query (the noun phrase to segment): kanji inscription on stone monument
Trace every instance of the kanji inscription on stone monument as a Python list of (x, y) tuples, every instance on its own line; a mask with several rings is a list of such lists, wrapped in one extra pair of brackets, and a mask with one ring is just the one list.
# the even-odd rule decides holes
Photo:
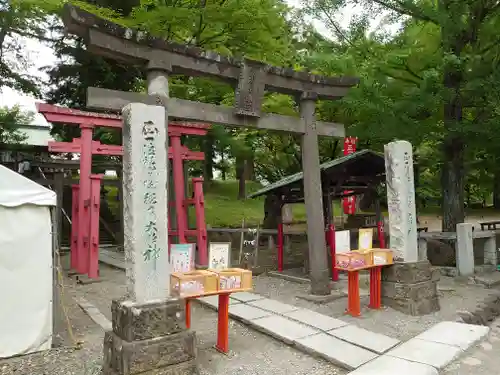
[(408, 262), (418, 262), (417, 230), (415, 200), (414, 175), (412, 152), (412, 147), (410, 143), (406, 141), (396, 141), (388, 144), (384, 147), (386, 163), (387, 196), (388, 202), (390, 243), (397, 260)]
[(170, 267), (168, 253), (167, 197), (167, 172), (165, 167), (168, 161), (168, 157), (166, 143), (167, 131), (165, 127), (165, 107), (153, 106), (137, 103), (132, 103), (123, 108), (124, 169), (123, 178), (124, 200), (125, 251), (127, 263), (127, 278), (129, 294), (133, 300), (142, 303), (154, 300), (166, 299), (169, 295), (169, 287)]

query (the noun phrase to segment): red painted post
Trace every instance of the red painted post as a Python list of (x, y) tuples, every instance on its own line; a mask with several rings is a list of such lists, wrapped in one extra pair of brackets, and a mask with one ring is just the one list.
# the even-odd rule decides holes
[(89, 266), (88, 277), (92, 279), (97, 279), (99, 276), (99, 227), (100, 205), (100, 199), (101, 181), (104, 175), (90, 175), (91, 183), (91, 195), (90, 218), (90, 223), (89, 227), (90, 231), (89, 236), (90, 240), (89, 255)]
[(281, 272), (283, 271), (284, 256), (284, 252), (283, 223), (279, 221), (277, 231), (277, 240), (278, 260), (278, 271)]
[(90, 214), (91, 182), (90, 178), (92, 161), (92, 145), (93, 125), (81, 124), (81, 142), (80, 165), (80, 178), (79, 201), (78, 205), (79, 209), (79, 214), (78, 221), (79, 225), (77, 249), (80, 269), (76, 270), (81, 274), (88, 274), (89, 269), (90, 233)]
[(188, 329), (191, 328), (191, 309), (190, 304), (191, 306), (191, 300), (187, 298), (185, 300), (185, 318), (186, 326)]
[[(356, 213), (356, 196), (351, 196), (343, 198), (343, 210), (345, 214), (352, 215)], [(343, 155), (346, 156), (356, 152), (357, 137), (345, 137), (344, 144)], [(351, 192), (349, 191), (344, 191), (345, 195)]]
[(198, 254), (198, 261), (200, 266), (208, 266), (207, 241), (207, 234), (205, 216), (204, 198), (203, 191), (203, 178), (192, 178), (193, 184), (194, 196), (195, 208), (197, 232)]
[(378, 267), (374, 267), (370, 269), (370, 302), (369, 307), (373, 309), (381, 309), (381, 266)]
[(72, 187), (72, 205), (71, 228), (70, 259), (70, 266), (73, 271), (76, 271), (79, 267), (78, 262), (79, 264), (77, 248), (78, 238), (78, 211), (79, 189), (79, 185), (75, 184)]
[(185, 203), (185, 186), (183, 164), (182, 155), (181, 134), (170, 134), (170, 140), (172, 148), (172, 155), (173, 159), (172, 163), (173, 167), (174, 189), (175, 193), (175, 206), (177, 218), (177, 230), (179, 243), (186, 243), (187, 217), (187, 206)]
[(377, 228), (379, 243), (380, 248), (386, 248), (385, 239), (384, 224), (383, 219), (377, 222)]
[(229, 322), (228, 307), (229, 309), (229, 294), (219, 294), (218, 313), (218, 323), (217, 340), (216, 349), (223, 353), (227, 353), (229, 344), (228, 340)]
[(348, 307), (346, 313), (354, 317), (360, 316), (360, 306), (359, 283), (359, 271), (348, 271)]
[(327, 242), (330, 248), (331, 257), (332, 275), (332, 280), (334, 281), (338, 281), (339, 277), (339, 272), (337, 268), (336, 270), (336, 254), (335, 233), (335, 228), (334, 224), (329, 224), (328, 226), (327, 237)]

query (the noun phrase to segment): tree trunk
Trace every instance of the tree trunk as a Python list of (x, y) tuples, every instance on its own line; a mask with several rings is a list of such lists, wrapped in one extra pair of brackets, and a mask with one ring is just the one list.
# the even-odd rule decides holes
[(462, 137), (454, 135), (453, 133), (449, 133), (445, 136), (444, 143), (444, 161), (442, 171), (442, 196), (443, 200), (442, 205), (443, 214), (442, 229), (446, 232), (452, 232), (456, 231), (456, 225), (464, 222), (465, 217), (464, 202), (464, 154), (465, 146)]
[(241, 156), (237, 156), (236, 159), (236, 176), (239, 182), (238, 195), (238, 199), (242, 200), (246, 198), (245, 179), (245, 160)]
[(245, 176), (245, 180), (248, 181), (253, 181), (255, 180), (255, 176), (254, 169), (255, 171), (254, 160), (254, 156), (252, 155), (245, 160), (245, 167), (244, 165), (245, 171), (244, 170)]
[[(464, 137), (458, 130), (463, 119), (463, 110), (460, 90), (464, 77), (460, 67), (450, 61), (444, 68), (443, 83), (446, 90), (445, 94), (446, 100), (444, 106), (444, 121), (445, 135), (443, 141), (443, 162), (441, 179), (442, 183), (442, 230), (446, 232), (455, 232), (457, 223), (463, 223), (465, 218), (464, 201), (464, 162), (465, 144)], [(441, 31), (444, 52), (460, 57), (465, 43), (462, 39), (462, 35), (453, 30), (455, 25), (446, 24)], [(448, 9), (450, 2), (442, 4)]]
[(499, 209), (500, 207), (500, 169), (496, 169), (494, 173), (493, 190), (493, 205), (495, 209)]
[(204, 148), (205, 159), (204, 160), (204, 182), (211, 182), (213, 179), (213, 168), (214, 162), (213, 164), (214, 154), (214, 139), (213, 135), (209, 131), (205, 137)]
[(225, 158), (225, 154), (223, 149), (221, 152), (221, 163), (220, 165), (222, 166), (221, 171), (221, 177), (222, 181), (226, 181), (226, 175)]

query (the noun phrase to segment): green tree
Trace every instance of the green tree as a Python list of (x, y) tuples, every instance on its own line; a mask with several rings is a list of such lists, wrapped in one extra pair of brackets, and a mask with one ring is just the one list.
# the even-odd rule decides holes
[(34, 113), (22, 111), (19, 106), (16, 106), (11, 108), (5, 107), (0, 107), (0, 144), (16, 144), (23, 143), (27, 138), (26, 134), (19, 130), (20, 125), (28, 124), (32, 122), (34, 118)]

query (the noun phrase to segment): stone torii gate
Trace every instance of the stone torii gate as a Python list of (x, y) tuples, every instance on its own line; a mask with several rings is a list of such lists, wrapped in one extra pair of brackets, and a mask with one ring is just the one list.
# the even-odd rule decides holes
[[(171, 118), (221, 124), (234, 127), (246, 127), (302, 134), (302, 165), (304, 173), (304, 189), (307, 219), (309, 253), (311, 272), (311, 293), (315, 295), (326, 295), (330, 293), (327, 254), (325, 240), (321, 181), (319, 163), (318, 136), (345, 137), (344, 125), (316, 121), (315, 114), (316, 99), (338, 100), (347, 94), (350, 88), (358, 83), (358, 78), (326, 77), (272, 66), (252, 60), (239, 60), (204, 51), (198, 48), (178, 44), (152, 37), (142, 32), (123, 27), (95, 16), (66, 3), (63, 18), (67, 31), (85, 38), (89, 51), (130, 64), (144, 66), (147, 72), (148, 94), (125, 92), (92, 88), (88, 88), (87, 107), (94, 109), (120, 111), (129, 103), (140, 103), (165, 106), (167, 120)], [(234, 108), (173, 98), (169, 98), (168, 87), (168, 77), (171, 73), (192, 76), (207, 76), (219, 78), (233, 85), (237, 89)], [(300, 105), (300, 117), (261, 113), (261, 104), (265, 90), (292, 95)]]

